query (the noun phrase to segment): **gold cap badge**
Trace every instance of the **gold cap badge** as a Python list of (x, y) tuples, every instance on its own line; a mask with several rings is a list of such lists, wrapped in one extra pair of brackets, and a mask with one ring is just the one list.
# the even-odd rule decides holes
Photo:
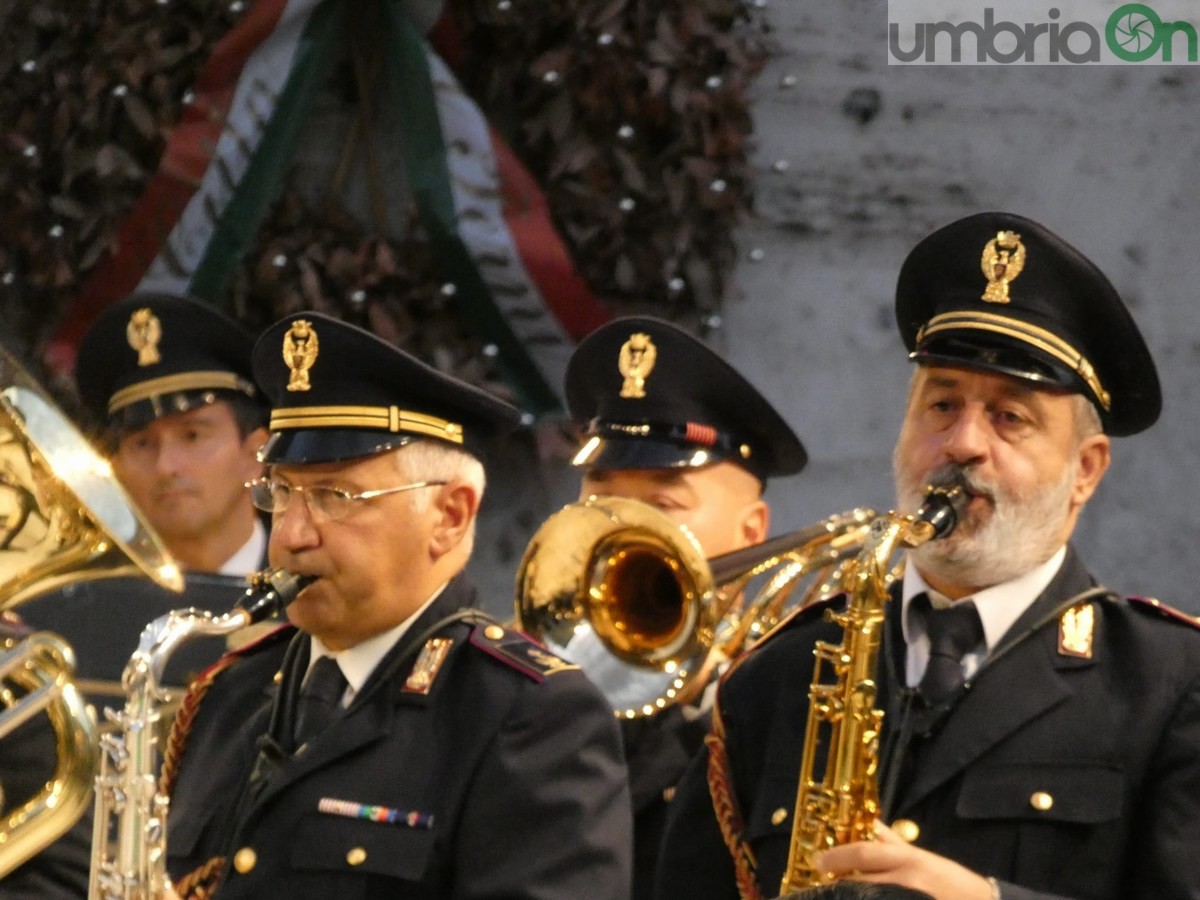
[(1058, 649), (1060, 655), (1076, 657), (1086, 659), (1092, 658), (1094, 623), (1094, 606), (1086, 602), (1067, 609), (1060, 618)]
[(989, 281), (981, 299), (987, 302), (1006, 304), (1010, 302), (1009, 285), (1023, 270), (1026, 252), (1018, 234), (1010, 231), (999, 231), (995, 237), (986, 244), (982, 254), (981, 265), (983, 273)]
[(316, 361), (319, 348), (317, 333), (308, 320), (295, 320), (283, 338), (283, 358), (291, 373), (287, 387), (287, 391), (307, 391), (311, 389), (308, 371)]
[(132, 314), (126, 329), (128, 343), (138, 354), (138, 366), (143, 367), (159, 363), (162, 360), (157, 348), (162, 336), (161, 322), (149, 308), (142, 308)]
[(657, 350), (649, 335), (644, 333), (635, 333), (623, 344), (619, 351), (618, 368), (625, 379), (619, 395), (623, 398), (641, 399), (645, 397), (645, 381), (655, 365)]

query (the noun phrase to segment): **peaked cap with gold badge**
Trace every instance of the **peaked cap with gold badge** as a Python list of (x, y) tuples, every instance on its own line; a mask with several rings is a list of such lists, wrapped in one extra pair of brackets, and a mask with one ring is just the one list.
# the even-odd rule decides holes
[(1081, 393), (1097, 408), (1106, 433), (1117, 436), (1135, 434), (1154, 424), (1161, 410), (1161, 392), (1153, 359), (1130, 314), (1110, 281), (1087, 257), (1038, 222), (1011, 213), (987, 212), (961, 219), (936, 231), (918, 243), (902, 265), (897, 286), (896, 315), (901, 335), (914, 361), (964, 366), (998, 372), (1040, 384)]
[(237, 394), (258, 401), (258, 393), (251, 376), (250, 357), (254, 338), (237, 322), (208, 303), (186, 297), (154, 293), (135, 293), (106, 308), (86, 333), (79, 348), (74, 375), (79, 395), (97, 420), (121, 431), (140, 429), (159, 417), (188, 411)]
[(569, 361), (564, 384), (571, 418), (585, 425), (586, 441), (572, 462), (577, 466), (613, 469), (695, 467), (726, 460), (739, 464), (760, 479), (797, 473), (807, 463), (806, 451), (795, 433), (762, 395), (746, 379), (707, 345), (671, 323), (653, 317), (629, 316), (604, 324), (580, 342)]
[(520, 411), (488, 393), (441, 372), (365, 330), (315, 311), (292, 314), (269, 327), (259, 338), (253, 352), (253, 372), (271, 402), (270, 436), (259, 457), (265, 463), (307, 464), (355, 459), (402, 446), (419, 437), (445, 441), (483, 459), (488, 442), (514, 429), (520, 421)]

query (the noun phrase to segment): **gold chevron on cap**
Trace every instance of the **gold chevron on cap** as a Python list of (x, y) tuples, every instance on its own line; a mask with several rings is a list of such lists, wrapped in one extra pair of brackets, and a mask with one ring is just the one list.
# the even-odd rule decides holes
[(1094, 368), (1088, 359), (1071, 345), (1053, 332), (1022, 321), (994, 313), (978, 311), (953, 311), (934, 316), (917, 332), (916, 341), (917, 347), (933, 334), (954, 329), (972, 329), (996, 333), (1021, 341), (1054, 357), (1076, 372), (1092, 392), (1104, 410), (1109, 411), (1111, 407), (1111, 395), (1103, 386)]
[(164, 394), (198, 390), (234, 390), (253, 397), (255, 391), (253, 385), (230, 371), (213, 370), (187, 372), (150, 379), (136, 383), (114, 393), (109, 400), (108, 411), (112, 414), (136, 402)]
[(458, 444), (463, 444), (463, 428), (460, 424), (418, 412), (403, 410), (395, 406), (386, 407), (368, 406), (312, 406), (275, 409), (270, 417), (270, 430), (274, 432), (287, 430), (331, 428), (362, 428), (397, 433), (404, 432), (430, 436)]

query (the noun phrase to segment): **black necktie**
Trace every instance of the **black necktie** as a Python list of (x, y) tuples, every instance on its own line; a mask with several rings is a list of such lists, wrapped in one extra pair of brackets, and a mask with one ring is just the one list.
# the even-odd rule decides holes
[(349, 684), (335, 659), (325, 655), (313, 664), (301, 688), (296, 719), (295, 742), (297, 747), (306, 743), (323, 730), (341, 713), (341, 701)]
[(984, 638), (982, 623), (974, 603), (970, 601), (956, 603), (944, 609), (933, 609), (927, 594), (922, 594), (913, 599), (917, 610), (922, 617), (930, 640), (930, 659), (917, 689), (931, 705), (941, 704), (954, 697), (965, 681), (962, 666), (962, 657), (981, 643)]

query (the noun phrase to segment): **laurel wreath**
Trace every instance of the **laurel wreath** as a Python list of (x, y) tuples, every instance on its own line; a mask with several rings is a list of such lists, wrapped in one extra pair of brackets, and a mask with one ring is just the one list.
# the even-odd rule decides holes
[[(762, 35), (742, 0), (467, 0), (453, 8), (465, 52), (458, 72), (467, 89), (538, 180), (578, 269), (592, 290), (617, 312), (636, 310), (694, 322), (721, 309), (736, 258), (732, 231), (752, 202), (748, 147), (751, 124), (747, 88), (763, 61)], [(118, 228), (153, 171), (197, 72), (216, 40), (246, 11), (241, 0), (5, 0), (0, 12), (0, 195), (7, 201), (0, 222), (0, 313), (6, 345), (33, 360), (98, 260), (114, 247)], [(471, 333), (446, 292), (419, 228), (403, 241), (390, 240), (351, 218), (334, 199), (314, 203), (292, 184), (286, 188), (234, 279), (229, 305), (250, 327), (260, 327), (294, 308), (319, 308), (358, 322), (461, 377), (505, 393), (490, 363), (486, 336)]]

